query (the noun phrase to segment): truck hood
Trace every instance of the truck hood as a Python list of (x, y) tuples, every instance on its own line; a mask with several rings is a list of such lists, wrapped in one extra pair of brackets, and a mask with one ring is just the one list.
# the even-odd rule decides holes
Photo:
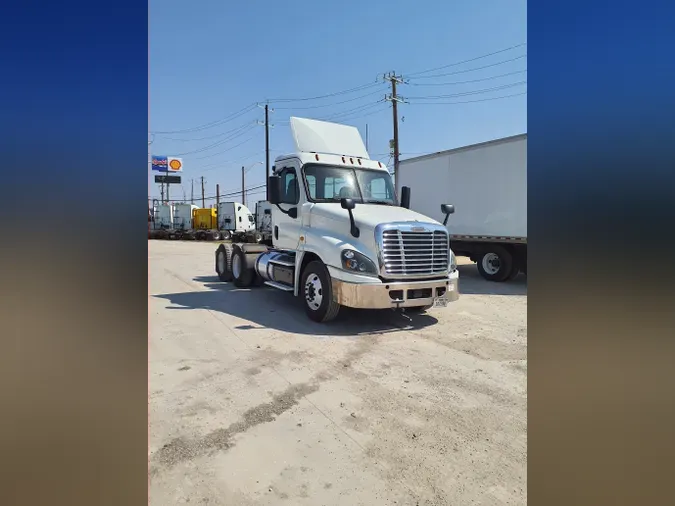
[[(426, 216), (402, 207), (372, 204), (357, 204), (353, 211), (354, 218), (357, 226), (373, 229), (378, 225), (382, 223), (399, 222), (415, 222), (436, 224), (441, 225), (439, 222)], [(348, 211), (341, 208), (340, 203), (320, 203), (312, 206), (311, 214), (315, 216), (334, 221), (340, 221), (347, 224), (347, 230), (349, 227), (349, 218)]]

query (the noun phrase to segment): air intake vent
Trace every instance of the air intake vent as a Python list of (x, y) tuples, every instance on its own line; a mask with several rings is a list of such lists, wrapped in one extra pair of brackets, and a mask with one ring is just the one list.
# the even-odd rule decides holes
[(439, 230), (422, 232), (393, 229), (383, 231), (380, 245), (385, 275), (402, 276), (411, 275), (418, 276), (439, 274), (447, 271), (449, 262), (449, 250), (447, 233)]

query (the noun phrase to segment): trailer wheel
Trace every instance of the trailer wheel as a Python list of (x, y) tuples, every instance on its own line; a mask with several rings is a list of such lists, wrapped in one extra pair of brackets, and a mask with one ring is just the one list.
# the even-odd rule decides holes
[(333, 300), (332, 285), (328, 271), (321, 261), (315, 260), (309, 263), (305, 268), (302, 274), (299, 294), (303, 301), (306, 313), (311, 320), (321, 323), (333, 320), (338, 314), (341, 306)]
[(220, 280), (224, 282), (228, 282), (232, 281), (231, 263), (232, 255), (232, 246), (228, 244), (221, 244), (216, 251), (216, 272)]
[(483, 278), (489, 281), (502, 282), (506, 280), (511, 275), (514, 268), (513, 256), (507, 249), (501, 246), (495, 245), (481, 255), (477, 262), (479, 272)]
[(230, 240), (232, 235), (230, 231), (228, 230), (226, 230), (222, 232), (222, 236), (223, 240)]
[(235, 245), (233, 249), (231, 264), (231, 270), (235, 285), (239, 288), (245, 288), (249, 287), (253, 284), (255, 273), (253, 269), (247, 267), (246, 255), (240, 247)]

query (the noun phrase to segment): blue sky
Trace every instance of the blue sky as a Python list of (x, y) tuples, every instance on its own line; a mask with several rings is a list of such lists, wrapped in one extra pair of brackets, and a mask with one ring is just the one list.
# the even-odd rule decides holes
[[(195, 195), (201, 196), (199, 177), (204, 177), (207, 197), (214, 195), (217, 182), (222, 194), (241, 188), (240, 173), (242, 164), (248, 168), (246, 187), (264, 183), (264, 127), (255, 123), (263, 119), (263, 110), (251, 105), (269, 100), (274, 112), (270, 114), (270, 159), (293, 148), (287, 121), (290, 116), (313, 117), (355, 125), (364, 134), (367, 123), (370, 157), (389, 162), (389, 140), (392, 136), (392, 112), (389, 102), (379, 102), (389, 90), (386, 83), (377, 84), (377, 77), (392, 70), (410, 81), (399, 86), (398, 94), (411, 102), (399, 106), (401, 158), (432, 152), (526, 132), (527, 45), (468, 62), (452, 65), (522, 44), (527, 40), (525, 0), (484, 0), (480, 2), (419, 1), (414, 4), (353, 1), (323, 2), (305, 0), (230, 2), (211, 0), (150, 0), (149, 54), (150, 62), (150, 126), (153, 154), (184, 156), (183, 185), (171, 187), (171, 198), (190, 197), (191, 178), (195, 180)], [(159, 197), (159, 188), (149, 173), (150, 196)], [(290, 100), (328, 95), (354, 89), (358, 90), (313, 100)], [(249, 203), (264, 198), (264, 193), (250, 193)]]

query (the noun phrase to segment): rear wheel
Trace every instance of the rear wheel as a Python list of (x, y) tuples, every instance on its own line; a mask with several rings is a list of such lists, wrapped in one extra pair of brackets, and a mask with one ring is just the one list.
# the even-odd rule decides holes
[(477, 265), (479, 272), (483, 278), (490, 281), (501, 282), (505, 281), (512, 273), (514, 269), (514, 264), (513, 257), (507, 249), (499, 245), (495, 245), (483, 253), (477, 261)]
[(242, 288), (250, 287), (253, 284), (255, 273), (253, 269), (247, 267), (246, 255), (240, 247), (234, 246), (233, 250), (231, 268), (235, 286)]
[(322, 262), (315, 260), (307, 265), (302, 273), (300, 291), (300, 296), (303, 301), (306, 313), (310, 319), (316, 322), (327, 322), (333, 320), (338, 314), (341, 306), (333, 300), (332, 285), (328, 271)]
[(216, 271), (220, 280), (224, 282), (228, 282), (232, 281), (231, 263), (232, 255), (232, 246), (228, 244), (221, 244), (216, 251)]

